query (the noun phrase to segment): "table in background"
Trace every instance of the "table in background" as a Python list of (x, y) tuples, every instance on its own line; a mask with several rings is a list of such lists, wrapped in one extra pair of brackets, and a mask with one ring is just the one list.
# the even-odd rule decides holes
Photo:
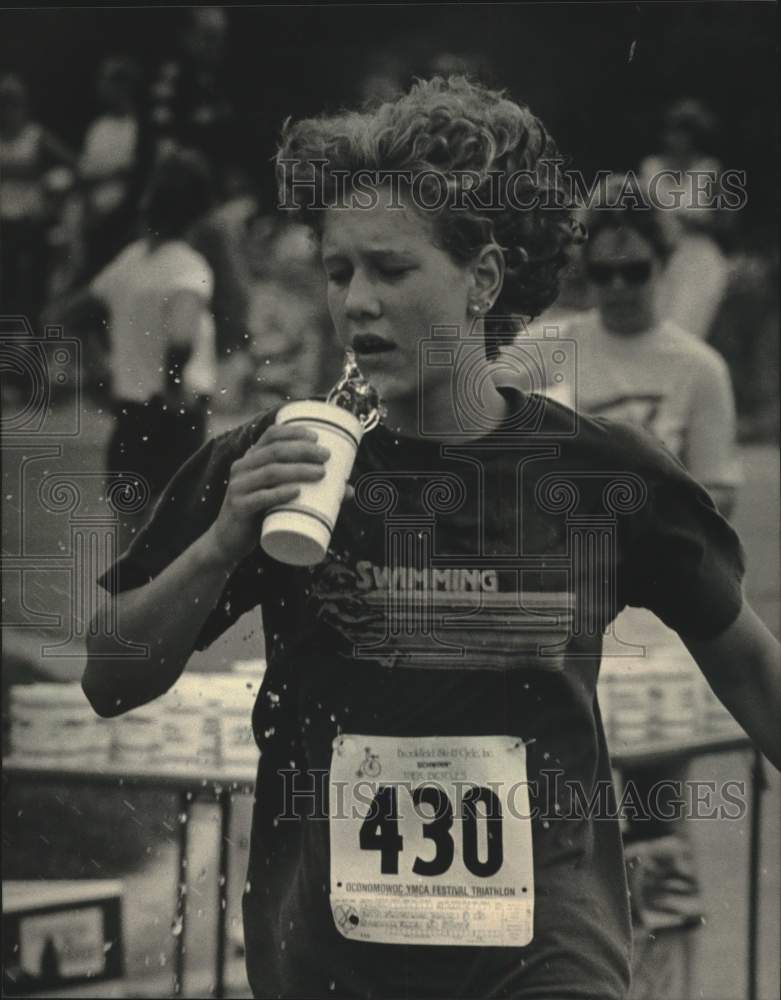
[(760, 844), (762, 809), (762, 794), (766, 786), (763, 757), (753, 746), (746, 735), (739, 731), (710, 737), (703, 737), (681, 742), (639, 744), (611, 753), (611, 763), (616, 770), (652, 765), (678, 759), (692, 759), (698, 757), (738, 751), (748, 751), (752, 752), (749, 869), (748, 879), (749, 887), (747, 930), (747, 1000), (758, 1000), (758, 955)]
[[(174, 995), (181, 995), (184, 987), (184, 960), (186, 915), (188, 830), (192, 803), (198, 799), (216, 801), (220, 811), (219, 843), (218, 909), (214, 997), (223, 998), (225, 987), (226, 934), (231, 795), (248, 794), (254, 790), (256, 768), (207, 769), (191, 767), (133, 767), (109, 765), (91, 770), (81, 766), (7, 758), (3, 768), (4, 776), (12, 781), (129, 786), (177, 793), (179, 798), (178, 873), (176, 904), (176, 920), (182, 931), (177, 935), (174, 971)], [(749, 880), (747, 1000), (757, 1000), (759, 897), (759, 858), (761, 819), (761, 796), (764, 786), (762, 757), (744, 734), (735, 733), (674, 743), (644, 744), (625, 748), (611, 754), (611, 764), (618, 770), (682, 758), (689, 758), (738, 751), (752, 751)]]
[(175, 793), (178, 797), (179, 814), (177, 855), (178, 861), (175, 921), (178, 933), (176, 937), (173, 992), (176, 997), (184, 992), (188, 833), (192, 806), (195, 801), (204, 799), (216, 803), (219, 809), (218, 906), (214, 996), (221, 999), (225, 991), (226, 936), (231, 798), (233, 794), (251, 794), (254, 790), (256, 767), (206, 768), (173, 765), (164, 767), (107, 764), (91, 769), (83, 765), (65, 764), (55, 761), (35, 761), (11, 757), (3, 763), (3, 776), (10, 781), (126, 787)]

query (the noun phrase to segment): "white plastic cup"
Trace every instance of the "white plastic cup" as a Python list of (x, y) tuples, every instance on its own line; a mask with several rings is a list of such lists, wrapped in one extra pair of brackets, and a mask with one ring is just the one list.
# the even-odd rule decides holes
[(318, 444), (329, 449), (331, 455), (325, 463), (325, 474), (320, 481), (302, 483), (298, 497), (270, 510), (264, 519), (261, 532), (261, 546), (267, 554), (281, 562), (298, 566), (315, 565), (325, 558), (363, 431), (360, 421), (345, 409), (324, 402), (308, 400), (287, 404), (279, 410), (276, 420), (277, 424), (299, 424), (317, 433)]

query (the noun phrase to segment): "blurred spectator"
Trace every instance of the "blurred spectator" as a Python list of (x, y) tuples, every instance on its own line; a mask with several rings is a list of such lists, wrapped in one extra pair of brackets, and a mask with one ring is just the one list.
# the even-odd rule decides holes
[[(527, 389), (541, 391), (585, 413), (636, 424), (656, 436), (711, 493), (723, 513), (730, 515), (740, 475), (735, 449), (736, 435), (735, 402), (729, 371), (720, 354), (660, 314), (658, 289), (673, 258), (663, 213), (645, 205), (614, 207), (624, 179), (612, 178), (605, 193), (606, 207), (600, 203), (582, 216), (589, 236), (579, 265), (589, 285), (588, 297), (596, 308), (561, 310), (557, 315), (565, 351), (570, 349), (567, 342), (574, 341), (577, 358), (563, 368), (570, 376), (557, 384), (533, 385), (525, 372), (512, 369), (513, 352), (506, 350), (500, 355), (502, 371), (495, 376)], [(529, 328), (539, 335), (540, 319)]]
[[(108, 446), (107, 471), (136, 473), (147, 481), (154, 501), (173, 473), (205, 440), (208, 401), (215, 388), (216, 366), (213, 319), (209, 309), (214, 280), (206, 260), (189, 245), (186, 234), (211, 205), (213, 178), (202, 156), (192, 151), (179, 150), (165, 157), (156, 167), (142, 202), (145, 236), (129, 245), (84, 289), (59, 306), (60, 316), (74, 320), (96, 298), (106, 305), (109, 315), (109, 356), (112, 385), (114, 428)], [(131, 517), (127, 525), (132, 531), (137, 526)]]
[[(736, 451), (735, 404), (727, 365), (715, 350), (658, 313), (657, 284), (663, 280), (670, 250), (662, 212), (646, 207), (608, 209), (598, 205), (586, 217), (589, 238), (584, 253), (586, 272), (597, 306), (573, 318), (563, 329), (564, 338), (575, 340), (578, 355), (571, 404), (583, 413), (638, 425), (656, 436), (708, 490), (725, 517), (731, 514), (741, 476)], [(628, 839), (655, 839), (667, 857), (656, 882), (649, 889), (647, 905), (687, 921), (699, 918), (698, 886), (691, 852), (681, 822), (665, 821), (657, 815), (653, 821), (630, 823)], [(689, 661), (679, 638), (645, 609), (627, 608), (616, 618), (615, 629), (619, 642), (670, 649), (671, 662)], [(646, 798), (657, 782), (683, 781), (688, 773), (685, 761), (672, 762), (663, 766), (629, 769), (623, 774)], [(620, 190), (622, 179), (617, 177), (606, 196), (611, 205), (611, 191)]]
[(85, 266), (87, 275), (92, 275), (118, 252), (132, 238), (137, 221), (138, 205), (145, 174), (150, 166), (150, 156), (140, 106), (141, 71), (134, 62), (124, 57), (111, 57), (103, 61), (98, 71), (97, 92), (103, 111), (87, 128), (79, 163), (80, 177), (84, 194), (84, 216)]
[(593, 289), (597, 308), (571, 321), (564, 330), (578, 345), (578, 358), (575, 405), (583, 412), (639, 424), (659, 439), (712, 494), (723, 513), (730, 514), (740, 476), (735, 450), (736, 432), (735, 404), (729, 372), (723, 358), (711, 347), (700, 342), (670, 320), (659, 315), (657, 286), (672, 263), (661, 212), (648, 208), (607, 209), (596, 206), (586, 219), (589, 237), (585, 252), (586, 274)]
[(323, 269), (307, 227), (289, 222), (284, 216), (261, 214), (250, 221), (247, 239), (247, 249), (251, 278), (247, 317), (248, 349), (225, 360), (220, 372), (220, 383), (226, 390), (219, 404), (249, 411), (263, 411), (289, 398), (303, 398), (326, 392), (337, 379), (342, 369), (343, 351), (337, 344), (327, 307)]
[(50, 132), (39, 123), (31, 119), (27, 88), (20, 78), (7, 74), (0, 81), (0, 223), (2, 227), (2, 240), (0, 244), (0, 297), (2, 310), (7, 314), (25, 315), (35, 328), (44, 301), (49, 267), (47, 229), (53, 219), (47, 186), (47, 172), (52, 168), (75, 165), (75, 156)]
[[(736, 451), (736, 423), (734, 398), (727, 364), (715, 350), (659, 314), (658, 287), (670, 265), (671, 247), (663, 213), (643, 205), (612, 208), (625, 180), (612, 178), (605, 194), (606, 205), (598, 204), (583, 216), (589, 235), (582, 259), (595, 309), (573, 312), (562, 322), (558, 349), (571, 357), (568, 364), (554, 366), (570, 374), (562, 383), (554, 383), (555, 373), (547, 370), (548, 386), (533, 385), (521, 365), (523, 334), (517, 342), (517, 353), (504, 349), (494, 380), (540, 391), (584, 413), (637, 425), (657, 437), (709, 491), (723, 515), (730, 516), (741, 477)], [(691, 853), (680, 822), (657, 820), (629, 824), (628, 839), (658, 839), (659, 849), (669, 854), (673, 844), (675, 859), (658, 868), (665, 873), (648, 891), (648, 904), (683, 922), (698, 919), (700, 908), (697, 880)], [(686, 663), (688, 656), (678, 637), (645, 609), (627, 607), (613, 625), (620, 644), (670, 649), (671, 662)], [(635, 768), (623, 774), (645, 798), (657, 782), (680, 782), (687, 778), (686, 762), (676, 760), (658, 768)]]
[(720, 308), (713, 325), (710, 343), (727, 360), (735, 387), (738, 416), (739, 439), (743, 441), (778, 441), (780, 435), (778, 398), (779, 376), (779, 293), (778, 281), (779, 265), (778, 246), (776, 242), (769, 248), (747, 249), (731, 256), (729, 282)]
[(183, 32), (180, 52), (163, 62), (150, 92), (151, 117), (159, 145), (163, 150), (177, 144), (200, 151), (218, 173), (218, 194), (224, 194), (224, 179), (220, 172), (225, 161), (232, 159), (237, 140), (234, 108), (229, 95), (225, 62), (228, 22), (227, 13), (221, 7), (198, 7), (186, 10), (187, 24)]
[(728, 265), (714, 235), (718, 220), (717, 200), (722, 167), (718, 160), (707, 154), (706, 150), (715, 135), (716, 125), (714, 116), (698, 101), (686, 99), (670, 108), (665, 117), (662, 153), (645, 158), (639, 173), (646, 186), (653, 185), (660, 204), (677, 206), (663, 211), (663, 224), (674, 250), (663, 280), (658, 283), (660, 313), (701, 339), (707, 339), (727, 283)]
[[(325, 275), (310, 232), (306, 227), (276, 217), (272, 220), (261, 220), (250, 249), (254, 280), (248, 320), (251, 354), (257, 365), (254, 388), (260, 399), (267, 398), (271, 405), (275, 399), (304, 398), (325, 391), (332, 386), (342, 369), (343, 350), (338, 344), (327, 309)], [(265, 242), (266, 252), (257, 253)]]
[(224, 359), (236, 352), (246, 351), (248, 344), (247, 312), (252, 281), (247, 248), (247, 233), (252, 219), (258, 214), (258, 202), (248, 178), (241, 169), (236, 167), (226, 173), (227, 187), (226, 200), (212, 211), (197, 225), (192, 234), (192, 244), (205, 258), (213, 271), (214, 279), (213, 309), (216, 327), (216, 346), (218, 358)]
[(64, 168), (54, 168), (47, 176), (48, 205), (52, 222), (48, 230), (48, 257), (49, 263), (44, 301), (48, 302), (64, 294), (73, 288), (85, 271), (83, 228), (83, 206), (76, 173)]

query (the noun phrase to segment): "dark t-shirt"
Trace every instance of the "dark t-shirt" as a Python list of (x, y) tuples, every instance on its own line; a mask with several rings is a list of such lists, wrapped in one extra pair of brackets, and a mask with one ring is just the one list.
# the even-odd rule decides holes
[[(466, 445), (400, 438), (382, 424), (362, 439), (351, 478), (357, 497), (341, 511), (326, 561), (309, 569), (285, 566), (255, 550), (236, 570), (197, 640), (202, 650), (246, 610), (261, 604), (269, 665), (252, 717), (261, 755), (244, 911), (247, 961), (252, 990), (258, 997), (492, 997), (620, 1000), (628, 990), (631, 936), (619, 829), (596, 688), (603, 633), (626, 604), (645, 606), (682, 634), (706, 639), (723, 631), (740, 611), (743, 556), (737, 536), (678, 462), (642, 432), (605, 421), (577, 417), (561, 405), (507, 391), (516, 404), (533, 402), (531, 422), (503, 426)], [(103, 583), (121, 591), (153, 578), (207, 528), (219, 510), (231, 465), (275, 418), (273, 412), (207, 443), (174, 477), (148, 525)]]

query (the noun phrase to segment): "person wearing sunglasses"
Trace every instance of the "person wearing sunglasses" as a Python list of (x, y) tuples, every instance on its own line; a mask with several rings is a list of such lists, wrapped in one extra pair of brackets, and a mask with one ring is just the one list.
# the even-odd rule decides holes
[[(563, 336), (574, 339), (578, 352), (577, 373), (571, 401), (582, 413), (639, 425), (657, 437), (707, 490), (724, 516), (731, 516), (741, 475), (736, 454), (736, 423), (734, 397), (728, 370), (723, 358), (702, 340), (660, 315), (659, 285), (664, 279), (671, 251), (662, 211), (647, 204), (616, 207), (624, 179), (615, 176), (606, 187), (605, 198), (582, 218), (588, 232), (583, 263), (596, 308), (571, 320)], [(659, 874), (646, 885), (646, 907), (692, 921), (700, 915), (699, 887), (684, 822), (656, 820), (630, 823), (628, 839), (641, 840), (653, 863), (657, 851), (665, 862), (648, 866)], [(619, 640), (647, 647), (652, 655), (680, 663), (689, 659), (679, 638), (646, 609), (626, 608), (615, 624)], [(658, 768), (647, 767), (624, 773), (645, 797), (659, 781), (684, 782), (688, 773), (686, 762), (681, 761)]]
[(571, 320), (566, 335), (574, 339), (579, 349), (574, 404), (581, 412), (638, 424), (658, 438), (709, 492), (724, 516), (730, 516), (741, 476), (735, 450), (736, 424), (734, 395), (726, 362), (715, 350), (659, 313), (658, 285), (664, 278), (671, 252), (661, 210), (630, 198), (624, 207), (616, 207), (624, 180), (615, 176), (607, 185), (604, 199), (584, 216), (588, 239), (583, 251), (586, 275), (597, 307)]

